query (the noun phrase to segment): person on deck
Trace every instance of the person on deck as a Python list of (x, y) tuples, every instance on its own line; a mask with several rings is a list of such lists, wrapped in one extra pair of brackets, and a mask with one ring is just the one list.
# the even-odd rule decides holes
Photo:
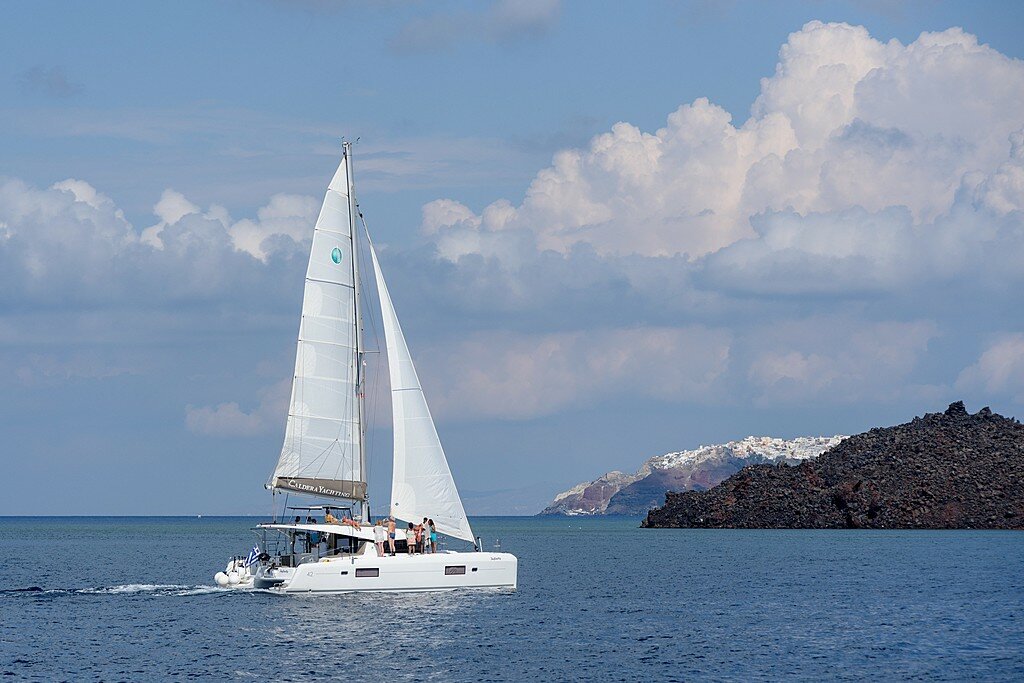
[[(308, 534), (296, 531), (294, 535), (294, 542), (301, 542), (302, 552), (310, 552), (310, 540)], [(301, 519), (300, 516), (296, 516), (294, 522), (296, 525), (301, 523)]]
[(437, 537), (436, 528), (435, 524), (431, 518), (428, 521), (429, 536), (429, 540), (431, 549), (430, 553), (437, 553)]
[(414, 554), (415, 548), (415, 544), (416, 534), (413, 523), (409, 521), (408, 525), (408, 529), (406, 531), (406, 535), (408, 554)]
[(396, 525), (395, 521), (393, 517), (389, 517), (387, 524), (389, 549), (391, 556), (395, 556)]
[(344, 515), (340, 520), (331, 513), (330, 508), (325, 508), (325, 522), (329, 524), (346, 525), (351, 526), (356, 529), (361, 529), (361, 524), (357, 521)]
[(423, 525), (418, 524), (413, 527), (415, 534), (415, 544), (417, 553), (423, 553), (423, 534), (424, 530)]
[(384, 542), (387, 538), (388, 534), (384, 525), (384, 520), (380, 517), (374, 527), (374, 538), (377, 551), (379, 556), (384, 556)]

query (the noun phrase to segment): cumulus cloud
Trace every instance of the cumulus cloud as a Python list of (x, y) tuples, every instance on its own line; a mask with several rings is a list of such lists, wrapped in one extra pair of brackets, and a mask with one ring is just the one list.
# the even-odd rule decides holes
[(976, 192), (978, 209), (1007, 213), (1021, 211), (1019, 139), (1024, 129), (1024, 63), (1004, 56), (959, 29), (924, 34), (908, 45), (874, 40), (863, 27), (815, 22), (792, 34), (781, 50), (775, 73), (763, 80), (750, 117), (738, 127), (726, 111), (702, 97), (670, 114), (666, 126), (650, 134), (625, 121), (593, 139), (587, 148), (559, 151), (550, 167), (538, 172), (518, 206), (501, 200), (477, 214), (449, 199), (424, 209), (424, 230), (437, 234), (440, 253), (453, 260), (464, 254), (483, 252), (496, 234), (520, 230), (534, 235), (538, 248), (564, 252), (583, 242), (605, 255), (640, 254), (654, 256), (685, 254), (694, 260), (742, 240), (765, 237), (750, 222), (766, 212), (825, 215), (858, 209), (872, 215), (902, 206), (919, 240), (927, 239), (929, 227), (951, 211), (961, 192)]
[[(957, 359), (994, 325), (1024, 324), (1012, 293), (1024, 285), (1024, 63), (1004, 56), (958, 28), (924, 34), (908, 45), (874, 40), (863, 27), (811, 22), (788, 38), (773, 74), (763, 79), (749, 119), (736, 125), (726, 111), (702, 97), (670, 114), (664, 127), (649, 133), (623, 121), (582, 148), (564, 150), (536, 175), (520, 203), (499, 199), (477, 211), (449, 197), (425, 204), (421, 228), (443, 265), (431, 271), (433, 286), (479, 316), (489, 308), (516, 314), (561, 307), (579, 328), (602, 325), (608, 310), (617, 310), (637, 324), (702, 322), (731, 332), (730, 369), (717, 380), (736, 399), (766, 405), (781, 401), (943, 400), (954, 388), (954, 378), (935, 367), (963, 367), (962, 361), (935, 361), (936, 349)], [(977, 367), (955, 384), (996, 387)], [(527, 318), (537, 324), (572, 325), (535, 314)]]
[(111, 305), (132, 301), (154, 304), (184, 300), (214, 300), (248, 291), (264, 277), (305, 258), (301, 244), (307, 243), (319, 203), (310, 198), (276, 194), (254, 219), (232, 220), (225, 210), (215, 206), (200, 214), (200, 209), (174, 190), (165, 191), (154, 209), (161, 222), (139, 232), (112, 200), (83, 180), (69, 179), (42, 190), (15, 179), (2, 179), (0, 183), (0, 301), (12, 305), (90, 302)]
[(39, 190), (17, 180), (0, 181), (0, 280), (4, 285), (0, 290), (0, 298), (13, 302), (30, 300), (65, 286), (71, 293), (84, 287), (114, 287), (111, 265), (119, 255), (131, 249), (137, 242), (137, 236), (121, 211), (107, 198), (81, 180), (67, 180), (47, 190)]
[(165, 248), (161, 235), (166, 228), (177, 224), (186, 217), (195, 216), (220, 224), (226, 232), (236, 250), (247, 253), (262, 261), (266, 261), (268, 255), (263, 246), (265, 240), (279, 236), (285, 236), (296, 242), (306, 241), (311, 233), (311, 227), (315, 221), (320, 203), (312, 197), (298, 195), (278, 194), (272, 196), (267, 205), (257, 210), (257, 218), (233, 221), (225, 208), (213, 205), (205, 213), (181, 194), (168, 188), (154, 207), (154, 213), (161, 222), (142, 230), (141, 241), (159, 249)]
[(894, 206), (873, 213), (859, 207), (824, 213), (767, 212), (752, 219), (756, 237), (740, 240), (702, 259), (697, 280), (703, 285), (721, 290), (771, 295), (829, 294), (850, 297), (915, 288), (934, 282), (957, 281), (972, 289), (985, 283), (998, 290), (1024, 281), (1024, 233), (1020, 215), (1000, 215), (973, 202), (956, 202), (942, 217), (927, 223), (915, 223), (908, 207)]

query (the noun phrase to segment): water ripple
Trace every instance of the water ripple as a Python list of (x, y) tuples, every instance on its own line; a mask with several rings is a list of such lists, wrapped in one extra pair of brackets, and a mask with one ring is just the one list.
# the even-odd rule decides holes
[[(224, 565), (226, 555), (250, 545), (246, 520), (204, 520), (200, 523), (145, 521), (96, 522), (65, 533), (60, 525), (27, 527), (0, 520), (0, 549), (6, 558), (32, 558), (6, 565), (0, 595), (0, 673), (23, 680), (255, 679), (292, 680), (355, 677), (383, 680), (819, 680), (823, 679), (1018, 680), (1024, 678), (1024, 631), (1021, 627), (1024, 534), (982, 532), (868, 533), (819, 532), (639, 531), (633, 521), (589, 520), (487, 520), (475, 524), (485, 536), (501, 527), (503, 548), (520, 555), (520, 590), (442, 593), (287, 596), (212, 586), (212, 573)], [(82, 559), (69, 572), (51, 549)], [(146, 556), (145, 564), (124, 560)]]

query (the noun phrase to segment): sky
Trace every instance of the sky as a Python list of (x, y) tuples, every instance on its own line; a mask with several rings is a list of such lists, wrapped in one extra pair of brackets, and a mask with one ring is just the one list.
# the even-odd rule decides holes
[[(5, 3), (0, 26), (0, 459), (8, 481), (0, 514), (263, 514), (271, 508), (264, 485), (281, 449), (308, 241), (343, 138), (356, 140), (354, 163), (359, 196), (457, 483), (469, 514), (532, 514), (560, 491), (613, 469), (632, 471), (650, 456), (750, 436), (844, 435), (906, 421), (957, 400), (1020, 418), (1024, 415), (1024, 45), (1024, 5), (1014, 2), (580, 2), (548, 0), (469, 2), (228, 1), (216, 2)], [(387, 405), (371, 393), (370, 491), (373, 510), (388, 504), (391, 448)]]

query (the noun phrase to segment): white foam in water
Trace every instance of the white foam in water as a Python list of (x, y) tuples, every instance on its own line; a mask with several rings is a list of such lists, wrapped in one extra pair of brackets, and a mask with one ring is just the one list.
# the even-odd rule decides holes
[(165, 584), (127, 584), (122, 585), (89, 589), (82, 589), (76, 592), (86, 594), (123, 594), (146, 593), (160, 593), (179, 596), (194, 595), (224, 591), (228, 590), (213, 586), (197, 586)]
[(126, 584), (120, 585), (91, 588), (56, 588), (46, 589), (36, 586), (26, 588), (6, 589), (0, 589), (0, 593), (11, 594), (40, 595), (66, 594), (91, 595), (122, 595), (143, 594), (171, 596), (193, 596), (217, 593), (238, 593), (269, 592), (264, 590), (248, 588), (244, 589), (222, 587), (213, 585), (146, 584)]
[(181, 596), (201, 595), (203, 594), (229, 592), (232, 589), (216, 586), (196, 586), (173, 593), (174, 595)]

